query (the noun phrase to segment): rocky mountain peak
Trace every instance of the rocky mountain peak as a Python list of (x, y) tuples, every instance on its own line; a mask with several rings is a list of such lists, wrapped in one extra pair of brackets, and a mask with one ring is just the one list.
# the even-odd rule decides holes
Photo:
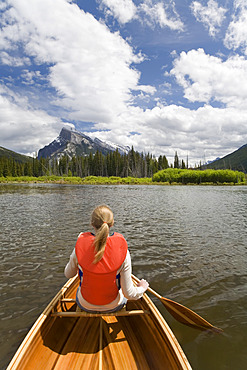
[(128, 152), (130, 148), (109, 143), (104, 142), (97, 138), (93, 139), (86, 135), (78, 131), (64, 127), (61, 131), (58, 137), (52, 142), (50, 144), (39, 150), (38, 154), (38, 158), (54, 158), (59, 160), (64, 154), (68, 155), (70, 159), (74, 156), (87, 156), (91, 152), (93, 155), (97, 150), (105, 155), (118, 149), (121, 154), (124, 154)]

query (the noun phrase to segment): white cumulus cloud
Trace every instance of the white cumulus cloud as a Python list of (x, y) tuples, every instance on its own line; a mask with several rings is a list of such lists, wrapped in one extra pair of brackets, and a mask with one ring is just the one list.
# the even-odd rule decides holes
[(208, 29), (210, 36), (215, 36), (216, 34), (219, 30), (225, 17), (225, 14), (228, 10), (224, 8), (219, 6), (217, 1), (213, 0), (209, 0), (206, 6), (203, 6), (200, 2), (196, 1), (193, 1), (191, 5), (191, 9), (197, 21), (202, 22), (204, 26)]
[(30, 65), (31, 63), (29, 58), (24, 58), (13, 56), (12, 56), (8, 53), (4, 51), (3, 50), (0, 54), (0, 60), (3, 65), (7, 65), (15, 67), (17, 67), (25, 65)]
[(137, 20), (148, 26), (152, 28), (158, 25), (161, 29), (166, 27), (174, 31), (184, 31), (184, 25), (175, 9), (175, 3), (176, 2), (172, 1), (165, 3), (161, 1), (157, 2), (152, 0), (144, 0), (137, 5), (136, 6), (132, 0), (102, 0), (101, 3), (108, 9), (108, 13), (115, 17), (119, 23), (124, 24), (134, 20)]
[(237, 107), (240, 109), (245, 109), (247, 105), (247, 86), (243, 83), (247, 78), (247, 60), (242, 56), (236, 55), (228, 58), (225, 61), (218, 57), (207, 54), (202, 49), (188, 51), (187, 53), (183, 51), (178, 58), (174, 62), (174, 67), (171, 71), (171, 74), (174, 75), (177, 81), (184, 89), (184, 95), (190, 102), (203, 102), (208, 103), (214, 101), (224, 104), (229, 107)]
[[(111, 130), (111, 140), (120, 144), (133, 145), (136, 150), (148, 152), (158, 155), (166, 155), (170, 163), (173, 163), (175, 151), (177, 149), (179, 157), (185, 160), (188, 154), (190, 165), (199, 164), (199, 158), (202, 162), (205, 160), (215, 160), (217, 152), (222, 156), (226, 155), (235, 150), (239, 147), (241, 143), (247, 142), (246, 122), (247, 120), (247, 110), (240, 110), (234, 107), (224, 108), (215, 108), (207, 104), (195, 110), (175, 105), (155, 107), (144, 111), (137, 107), (133, 107), (119, 116), (117, 125), (113, 123), (109, 126), (102, 124), (94, 125), (99, 131), (89, 133), (106, 141), (110, 134), (103, 130), (107, 128)], [(126, 138), (126, 131), (130, 132), (134, 130), (137, 133)]]
[(229, 25), (225, 38), (224, 42), (226, 47), (230, 49), (237, 50), (238, 48), (242, 49), (246, 56), (247, 54), (247, 4), (246, 0), (234, 0), (234, 8), (235, 12), (232, 17), (232, 20)]
[(117, 19), (119, 23), (123, 24), (127, 23), (135, 18), (137, 10), (136, 6), (135, 5), (132, 0), (102, 0), (102, 4), (108, 9), (108, 14), (109, 14), (113, 16)]
[(144, 22), (151, 26), (158, 25), (162, 28), (167, 27), (173, 30), (182, 31), (184, 28), (183, 22), (181, 20), (175, 9), (175, 3), (172, 1), (166, 5), (162, 2), (155, 3), (151, 0), (146, 0), (139, 5), (138, 9), (140, 14), (140, 18), (144, 18)]
[(68, 125), (60, 120), (59, 118), (51, 116), (42, 110), (30, 108), (27, 100), (5, 87), (0, 85), (0, 123), (1, 141), (4, 142), (4, 146), (17, 152), (30, 155), (51, 141), (58, 136), (58, 133), (63, 126)]

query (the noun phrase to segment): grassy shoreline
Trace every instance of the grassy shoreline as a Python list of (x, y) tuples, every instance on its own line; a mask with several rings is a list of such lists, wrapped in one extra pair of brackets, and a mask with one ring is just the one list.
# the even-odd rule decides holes
[[(158, 181), (153, 181), (152, 178), (140, 178), (128, 177), (124, 178), (112, 176), (113, 177), (103, 177), (91, 176), (82, 178), (78, 177), (52, 176), (31, 177), (27, 176), (23, 176), (19, 177), (0, 177), (0, 183), (3, 184), (40, 183), (68, 184), (73, 185), (168, 185), (172, 186), (175, 185), (186, 186), (179, 182), (172, 182), (164, 181), (166, 182)], [(191, 183), (187, 183), (186, 185), (213, 186), (221, 185), (228, 186), (243, 185), (247, 185), (246, 181), (237, 183), (231, 182), (213, 183), (215, 182), (203, 182), (199, 184)]]
[(82, 178), (81, 177), (65, 176), (44, 176), (36, 177), (24, 176), (19, 177), (0, 177), (0, 183), (48, 183), (63, 184), (86, 185), (110, 185), (115, 184), (117, 185), (128, 184), (126, 185), (133, 184), (151, 185), (155, 183), (152, 182), (152, 178), (139, 178), (129, 177), (123, 178), (117, 177), (111, 176), (113, 177), (104, 177), (90, 176)]

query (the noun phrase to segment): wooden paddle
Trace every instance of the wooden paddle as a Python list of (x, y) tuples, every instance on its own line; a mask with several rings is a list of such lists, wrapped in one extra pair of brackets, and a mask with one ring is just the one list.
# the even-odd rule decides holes
[[(149, 287), (147, 290), (159, 299), (171, 315), (178, 321), (186, 325), (202, 330), (209, 330), (218, 333), (222, 332), (223, 330), (214, 326), (201, 317), (197, 314), (188, 308), (178, 303), (167, 298), (165, 298), (160, 295), (152, 289)], [(137, 284), (140, 280), (139, 279), (132, 274), (132, 278)]]

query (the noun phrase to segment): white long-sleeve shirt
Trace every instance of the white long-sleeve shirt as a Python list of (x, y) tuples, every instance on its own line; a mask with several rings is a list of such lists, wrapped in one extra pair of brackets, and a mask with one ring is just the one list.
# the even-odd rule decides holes
[[(104, 306), (100, 305), (95, 305), (91, 304), (85, 300), (81, 294), (81, 290), (78, 290), (77, 297), (81, 306), (88, 310), (97, 311), (102, 311), (111, 310), (115, 308), (122, 303), (124, 297), (131, 300), (136, 300), (142, 297), (142, 296), (145, 291), (144, 287), (134, 287), (131, 277), (132, 270), (131, 263), (131, 258), (128, 250), (126, 257), (123, 263), (117, 272), (118, 275), (120, 272), (120, 282), (121, 288), (118, 292), (118, 294), (115, 300)], [(68, 263), (65, 268), (64, 273), (67, 278), (71, 278), (77, 274), (78, 270), (78, 263), (75, 251), (75, 248), (70, 256), (70, 259)]]

